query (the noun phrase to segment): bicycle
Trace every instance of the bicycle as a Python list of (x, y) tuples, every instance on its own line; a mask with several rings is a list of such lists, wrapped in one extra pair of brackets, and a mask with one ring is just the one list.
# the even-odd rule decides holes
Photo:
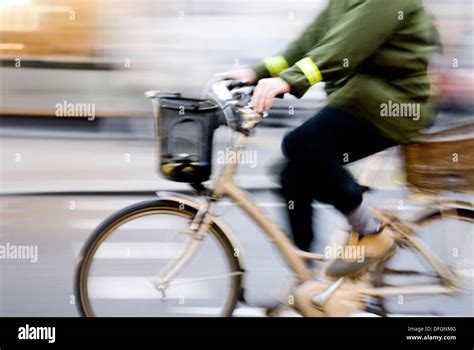
[[(238, 164), (230, 161), (225, 164), (220, 174), (214, 178), (210, 187), (201, 183), (208, 178), (209, 169), (199, 169), (199, 161), (186, 154), (178, 154), (162, 163), (161, 172), (174, 180), (191, 183), (195, 196), (158, 193), (158, 199), (132, 205), (114, 214), (99, 225), (84, 246), (79, 259), (75, 283), (80, 315), (86, 316), (180, 316), (209, 315), (210, 309), (213, 316), (231, 316), (238, 302), (245, 302), (244, 287), (245, 266), (242, 251), (235, 235), (214, 213), (215, 205), (223, 198), (229, 198), (262, 229), (281, 254), (296, 279), (285, 303), (303, 316), (347, 316), (368, 308), (370, 299), (378, 299), (380, 305), (375, 312), (386, 317), (383, 305), (384, 298), (391, 296), (454, 294), (463, 289), (463, 273), (472, 273), (472, 257), (458, 255), (454, 265), (434, 253), (417, 237), (417, 233), (433, 222), (438, 225), (446, 219), (454, 218), (455, 225), (468, 224), (461, 230), (470, 237), (473, 232), (474, 208), (470, 203), (443, 199), (428, 207), (414, 220), (409, 222), (383, 210), (373, 209), (377, 216), (391, 226), (401, 247), (422, 257), (431, 266), (428, 272), (398, 271), (387, 268), (386, 262), (379, 263), (358, 281), (342, 278), (335, 281), (326, 280), (318, 271), (309, 267), (308, 260), (323, 263), (327, 260), (323, 254), (314, 254), (298, 250), (284, 232), (278, 228), (235, 182), (234, 177)], [(222, 80), (213, 84), (209, 100), (196, 105), (176, 108), (186, 118), (188, 108), (209, 108), (214, 102), (235, 134), (230, 145), (231, 151), (243, 150), (252, 132), (265, 116), (257, 113), (248, 105), (253, 89), (240, 82)], [(389, 274), (430, 277), (430, 283), (420, 285), (386, 286), (384, 280)], [(170, 104), (180, 94), (168, 94), (151, 91), (146, 94), (152, 100), (155, 116), (159, 124), (164, 103)], [(144, 224), (157, 230), (136, 234), (133, 229)], [(142, 249), (140, 256), (133, 256), (134, 248)], [(132, 239), (144, 242), (138, 247), (133, 246)], [(199, 150), (208, 157), (210, 150), (205, 147)], [(176, 147), (187, 140), (174, 141)], [(209, 146), (209, 134), (203, 144)], [(192, 172), (196, 181), (189, 180)]]

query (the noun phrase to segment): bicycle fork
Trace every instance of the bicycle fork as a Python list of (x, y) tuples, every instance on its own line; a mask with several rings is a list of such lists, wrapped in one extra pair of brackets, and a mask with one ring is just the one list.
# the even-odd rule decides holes
[(154, 283), (156, 288), (162, 293), (164, 299), (166, 299), (166, 290), (170, 285), (170, 283), (179, 273), (193, 258), (201, 246), (206, 233), (212, 221), (212, 217), (209, 213), (211, 206), (211, 201), (205, 201), (199, 208), (195, 216), (185, 232), (187, 236), (185, 245), (178, 257), (169, 262), (155, 279)]

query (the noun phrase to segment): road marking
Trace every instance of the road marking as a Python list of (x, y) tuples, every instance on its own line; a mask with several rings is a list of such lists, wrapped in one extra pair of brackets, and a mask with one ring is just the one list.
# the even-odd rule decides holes
[[(208, 316), (219, 314), (220, 310), (219, 308), (205, 307), (179, 307), (171, 308), (167, 311), (178, 315), (183, 314), (209, 315)], [(266, 317), (266, 308), (254, 307), (237, 307), (234, 311), (232, 315), (234, 317)], [(278, 317), (303, 317), (298, 313), (294, 310), (290, 308), (286, 308), (278, 313)], [(351, 315), (350, 317), (381, 317), (371, 313), (365, 312), (359, 312)]]
[[(130, 199), (128, 200), (78, 200), (76, 203), (76, 210), (87, 211), (101, 211), (118, 210), (143, 201), (138, 198), (135, 201)], [(287, 206), (286, 202), (278, 201), (273, 202), (253, 202), (258, 206), (264, 208), (286, 207)], [(419, 205), (404, 204), (403, 211), (408, 211), (421, 209)], [(322, 203), (315, 203), (311, 206), (315, 208), (334, 208), (331, 205)], [(222, 201), (218, 202), (218, 206), (236, 206), (235, 202), (229, 201)], [(398, 205), (392, 204), (394, 205), (384, 206), (384, 209), (398, 209)]]
[[(186, 219), (181, 217), (161, 214), (159, 217), (156, 215), (151, 214), (148, 216), (142, 217), (138, 219), (132, 220), (120, 226), (119, 230), (148, 230), (152, 229), (159, 230), (164, 230), (168, 233), (170, 233), (170, 228), (174, 223), (174, 230), (177, 229), (176, 225), (177, 221), (184, 229), (186, 227), (185, 223), (188, 221)], [(97, 219), (84, 219), (70, 220), (72, 221), (69, 225), (70, 228), (75, 229), (89, 229), (97, 227), (103, 220), (99, 218)]]
[[(162, 298), (162, 294), (155, 288), (153, 278), (149, 276), (130, 276), (112, 277), (107, 276), (103, 277), (89, 277), (89, 297), (92, 299), (158, 299)], [(170, 286), (166, 291), (166, 299), (179, 299), (184, 301), (189, 300), (208, 300), (216, 297), (207, 283), (201, 281), (190, 284), (184, 283)], [(176, 279), (174, 282), (178, 283), (186, 279)]]
[[(203, 307), (177, 307), (167, 310), (171, 313), (180, 314), (181, 313), (190, 314), (211, 315), (215, 315), (221, 310), (217, 308)], [(237, 307), (234, 311), (232, 315), (234, 317), (266, 317), (266, 309), (257, 307)], [(278, 313), (278, 317), (303, 317), (295, 311), (289, 308)], [(349, 317), (359, 318), (380, 317), (382, 316), (367, 312), (358, 312), (350, 315)], [(412, 314), (389, 314), (388, 317), (440, 317), (434, 315)], [(448, 317), (456, 317), (454, 316), (445, 316)]]
[[(184, 243), (168, 242), (104, 242), (96, 252), (93, 259), (170, 259), (174, 259), (180, 254), (184, 247)], [(74, 246), (75, 254), (79, 253), (83, 245), (77, 242)]]
[[(108, 200), (80, 200), (82, 199), (75, 200), (75, 210), (86, 211), (114, 211), (140, 202), (143, 200), (140, 198), (136, 198), (136, 200), (131, 199), (123, 200), (118, 199)], [(65, 207), (69, 209), (70, 205), (69, 201), (65, 202)], [(70, 196), (72, 201), (74, 196)]]
[[(176, 216), (159, 214), (141, 218), (137, 220), (130, 221), (120, 228), (122, 230), (150, 230), (154, 229), (156, 230), (163, 229), (171, 226), (170, 222), (172, 221), (176, 222)], [(69, 227), (73, 229), (82, 230), (91, 230), (97, 227), (102, 221), (101, 219), (78, 219), (76, 220), (71, 220)], [(255, 204), (261, 208), (284, 208), (288, 205), (284, 202), (256, 202)], [(237, 207), (236, 203), (229, 201), (223, 201), (217, 204), (216, 213), (218, 213), (219, 207)], [(330, 205), (319, 203), (315, 203), (311, 206), (316, 209), (331, 209), (334, 208)], [(406, 205), (403, 210), (404, 212), (417, 210), (420, 207)], [(79, 210), (102, 210), (97, 206), (93, 209), (95, 206), (87, 206), (87, 209), (82, 209), (80, 205)], [(397, 205), (391, 206), (384, 206), (383, 209), (389, 210), (398, 210)], [(117, 207), (116, 210), (121, 209)], [(180, 218), (182, 220), (186, 219)]]
[[(169, 312), (177, 315), (181, 314), (202, 315), (210, 316), (218, 314), (221, 310), (219, 308), (207, 307), (184, 307), (175, 307), (168, 310)], [(237, 307), (234, 311), (232, 315), (234, 317), (266, 317), (266, 309), (257, 307)], [(290, 309), (284, 310), (278, 316), (285, 317), (302, 317), (297, 313)]]

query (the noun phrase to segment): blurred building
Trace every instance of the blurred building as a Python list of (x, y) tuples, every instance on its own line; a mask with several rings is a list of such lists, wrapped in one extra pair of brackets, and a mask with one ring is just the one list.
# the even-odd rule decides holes
[[(0, 37), (2, 96), (0, 112), (4, 115), (52, 115), (56, 104), (66, 100), (72, 102), (95, 103), (97, 115), (118, 116), (149, 115), (149, 106), (142, 93), (147, 89), (176, 90), (195, 96), (201, 93), (208, 79), (216, 72), (250, 64), (283, 48), (326, 5), (326, 0), (295, 0), (291, 1), (251, 0), (234, 1), (227, 0), (0, 0)], [(436, 20), (444, 50), (444, 59), (439, 63), (444, 71), (450, 71), (456, 58), (463, 76), (471, 74), (467, 80), (453, 78), (453, 74), (445, 74), (444, 90), (454, 104), (458, 103), (456, 97), (474, 84), (471, 72), (473, 45), (472, 41), (473, 5), (472, 0), (429, 0), (426, 7)], [(308, 106), (320, 103), (323, 98), (320, 87), (316, 87), (298, 104)]]

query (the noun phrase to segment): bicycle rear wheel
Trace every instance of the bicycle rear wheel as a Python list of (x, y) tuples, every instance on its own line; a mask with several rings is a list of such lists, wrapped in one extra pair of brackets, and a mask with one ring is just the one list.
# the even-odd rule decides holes
[[(414, 222), (417, 227), (415, 233), (454, 275), (461, 280), (460, 292), (455, 295), (435, 296), (420, 295), (416, 296), (407, 296), (401, 295), (390, 297), (379, 298), (379, 302), (385, 314), (420, 314), (455, 315), (474, 315), (474, 306), (472, 302), (474, 295), (474, 208), (469, 207), (435, 209), (423, 213)], [(380, 264), (376, 269), (377, 273), (373, 280), (374, 286), (394, 286), (436, 284), (441, 282), (440, 277), (430, 265), (414, 251), (410, 249), (402, 249), (394, 258)]]
[(107, 219), (98, 227), (84, 247), (77, 273), (76, 286), (79, 308), (82, 315), (90, 317), (97, 316), (163, 317), (208, 316), (231, 316), (241, 293), (242, 270), (232, 244), (228, 239), (221, 227), (214, 222), (195, 256), (171, 282), (164, 294), (155, 287), (156, 278), (169, 261), (177, 257), (183, 249), (188, 235), (184, 233), (196, 212), (196, 208), (171, 200), (156, 200), (131, 206), (116, 213)]

